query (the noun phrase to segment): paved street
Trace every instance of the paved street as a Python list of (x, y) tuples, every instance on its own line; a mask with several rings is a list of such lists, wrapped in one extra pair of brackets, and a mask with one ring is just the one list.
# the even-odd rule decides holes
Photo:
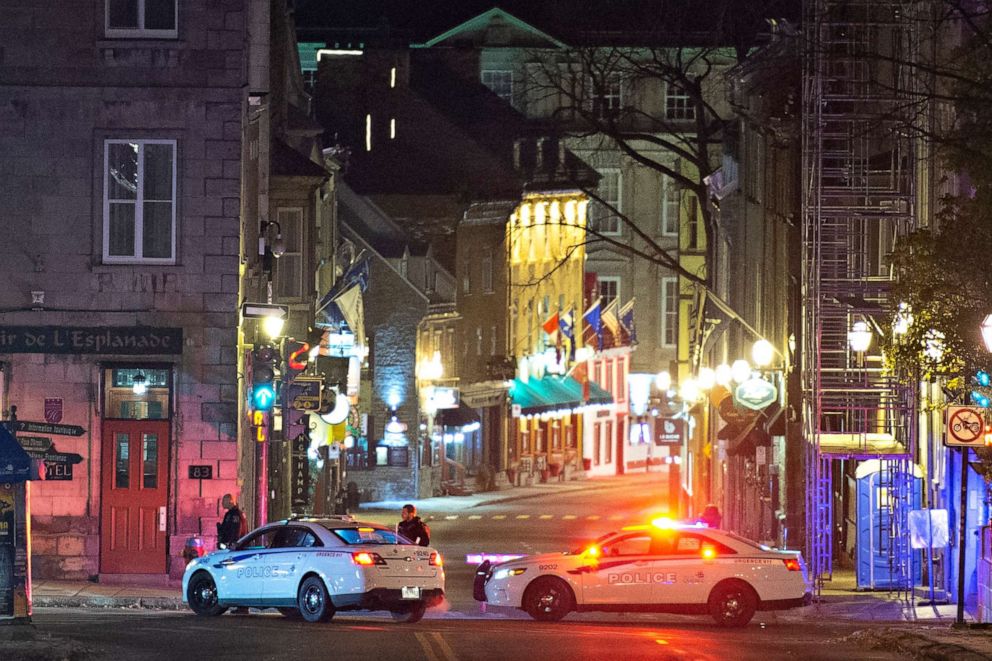
[(742, 630), (723, 630), (704, 623), (674, 623), (672, 619), (658, 618), (635, 623), (600, 623), (577, 617), (555, 625), (519, 621), (427, 619), (416, 625), (400, 625), (378, 616), (340, 616), (326, 625), (306, 625), (286, 620), (278, 615), (225, 616), (209, 621), (184, 613), (66, 610), (45, 609), (34, 618), (38, 627), (55, 635), (77, 640), (97, 658), (118, 659), (424, 659), (428, 661), (453, 661), (457, 659), (576, 659), (623, 658), (764, 660), (774, 658), (835, 659), (841, 658), (894, 659), (901, 657), (891, 652), (862, 650), (855, 641), (844, 641), (856, 626), (797, 627), (784, 624), (764, 626), (755, 624)]

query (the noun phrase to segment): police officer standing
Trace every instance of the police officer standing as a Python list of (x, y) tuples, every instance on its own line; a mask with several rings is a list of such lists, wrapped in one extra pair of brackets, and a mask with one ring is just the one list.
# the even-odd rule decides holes
[(416, 507), (412, 504), (405, 504), (401, 510), (401, 521), (397, 526), (397, 532), (414, 543), (423, 546), (428, 546), (430, 542), (430, 532), (428, 527), (416, 513)]
[(230, 548), (239, 539), (247, 533), (247, 520), (233, 498), (232, 494), (228, 493), (223, 496), (222, 501), (222, 506), (226, 511), (222, 521), (217, 524), (217, 539), (218, 547), (223, 548)]

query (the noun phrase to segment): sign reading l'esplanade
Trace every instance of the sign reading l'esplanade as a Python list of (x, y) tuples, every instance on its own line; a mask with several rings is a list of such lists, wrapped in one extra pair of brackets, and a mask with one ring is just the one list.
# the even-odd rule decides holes
[(135, 327), (74, 327), (52, 326), (0, 326), (0, 353), (94, 354), (129, 355), (164, 354), (181, 354), (183, 346), (183, 328)]

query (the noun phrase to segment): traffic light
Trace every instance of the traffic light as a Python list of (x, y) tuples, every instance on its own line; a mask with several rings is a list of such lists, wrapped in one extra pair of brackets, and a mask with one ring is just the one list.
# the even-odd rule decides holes
[(271, 409), (276, 400), (275, 380), (276, 374), (276, 367), (280, 358), (276, 347), (264, 345), (254, 349), (252, 356), (252, 405), (255, 410), (264, 411)]

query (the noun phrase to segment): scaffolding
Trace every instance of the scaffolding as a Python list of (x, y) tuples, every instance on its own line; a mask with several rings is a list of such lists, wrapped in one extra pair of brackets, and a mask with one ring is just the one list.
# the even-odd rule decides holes
[[(882, 363), (878, 338), (889, 327), (895, 307), (889, 296), (892, 281), (886, 258), (896, 238), (914, 227), (914, 146), (901, 113), (907, 105), (909, 90), (905, 80), (912, 35), (904, 11), (908, 3), (879, 0), (806, 0), (803, 93), (803, 341), (804, 441), (806, 445), (806, 492), (805, 551), (816, 595), (832, 577), (836, 526), (834, 481), (839, 459), (879, 459), (883, 463), (880, 478), (887, 493), (887, 511), (882, 513), (879, 546), (887, 554), (897, 590), (912, 588), (907, 519), (911, 496), (915, 442), (913, 389), (902, 384)], [(854, 351), (849, 334), (853, 328), (872, 331), (873, 345), (866, 351)]]

